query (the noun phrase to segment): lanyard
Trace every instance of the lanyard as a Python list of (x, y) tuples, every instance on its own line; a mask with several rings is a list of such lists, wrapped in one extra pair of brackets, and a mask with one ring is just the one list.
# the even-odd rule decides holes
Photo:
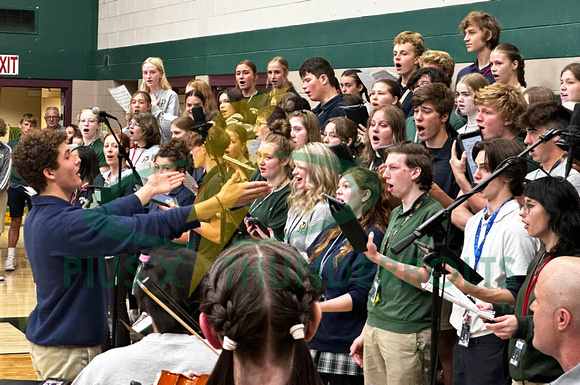
[(287, 178), (284, 178), (280, 184), (276, 187), (265, 197), (255, 206), (254, 205), (256, 202), (256, 200), (253, 201), (250, 207), (248, 214), (251, 214), (258, 208), (272, 195), (276, 192), (281, 191), (281, 189), (280, 188)]
[(541, 257), (536, 264), (531, 274), (530, 279), (526, 288), (523, 306), (522, 311), (522, 316), (526, 316), (528, 307), (528, 302), (531, 295), (533, 289), (537, 281), (542, 270), (552, 259), (552, 255), (549, 255), (544, 264), (538, 269), (540, 263), (544, 258), (547, 252), (544, 252)]
[(393, 239), (399, 231), (412, 216), (421, 206), (428, 198), (428, 194), (425, 194), (419, 201), (415, 203), (409, 214), (406, 217), (399, 227), (393, 231), (393, 229), (390, 230), (384, 238), (379, 252), (383, 253), (385, 256), (387, 252)]
[[(310, 213), (302, 213), (296, 217), (292, 222), (288, 228), (287, 230), (285, 227), (285, 233), (284, 241), (288, 244), (290, 244), (291, 235), (296, 229), (300, 224), (300, 222), (304, 217), (305, 215)], [(303, 222), (304, 225), (307, 222)]]
[(249, 211), (248, 214), (251, 214), (265, 202), (274, 192), (274, 190), (273, 190), (256, 205), (254, 207), (256, 200), (253, 201)]
[[(430, 194), (426, 193), (415, 202), (409, 213), (398, 228), (393, 231), (393, 228), (386, 234), (381, 245), (379, 252), (386, 255), (389, 248), (391, 244), (393, 239), (399, 231), (405, 224), (422, 205), (422, 204), (428, 200)], [(379, 267), (375, 277), (375, 284), (377, 288), (377, 293), (381, 277), (381, 272), (384, 270)], [(377, 296), (373, 302), (376, 304), (378, 301), (378, 293)]]
[(338, 247), (339, 246), (344, 242), (343, 233), (340, 233), (336, 238), (332, 244), (326, 251), (323, 257), (322, 258), (320, 266), (318, 272), (319, 277), (322, 278), (323, 270), (328, 259), (335, 249), (336, 244), (340, 239), (340, 243), (338, 243)]
[(565, 151), (557, 160), (552, 166), (550, 169), (549, 173), (551, 173), (557, 167), (566, 159), (568, 154)]
[(82, 192), (88, 188), (89, 184), (90, 183), (85, 183), (81, 188), (81, 189), (77, 191), (72, 195), (70, 203), (73, 205), (77, 202)]
[(138, 162), (145, 150), (145, 148), (141, 148), (141, 152), (140, 153), (136, 160), (134, 160), (134, 158), (136, 154), (137, 148), (140, 148), (135, 144), (133, 153), (131, 158), (131, 162), (134, 164)]
[[(483, 219), (483, 217), (481, 218), (476, 231), (474, 246), (475, 261), (474, 268), (477, 271), (478, 264), (482, 253), (482, 250), (488, 234), (499, 212), (504, 205), (513, 199), (513, 197), (503, 202), (498, 210), (493, 213), (488, 222), (486, 226), (484, 237), (480, 245), (479, 241), (480, 235)], [(487, 211), (487, 204), (484, 210)]]

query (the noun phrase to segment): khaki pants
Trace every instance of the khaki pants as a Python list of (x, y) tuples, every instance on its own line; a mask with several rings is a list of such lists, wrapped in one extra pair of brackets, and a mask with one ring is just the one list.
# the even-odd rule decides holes
[(101, 352), (100, 345), (88, 347), (78, 346), (67, 346), (63, 345), (57, 346), (42, 346), (29, 343), (30, 350), (33, 366), (39, 380), (44, 380), (52, 377), (69, 379), (72, 381), (93, 358)]
[(517, 381), (512, 379), (512, 385), (550, 385), (547, 383), (541, 383), (526, 381)]
[(405, 334), (394, 333), (366, 325), (364, 340), (364, 352), (363, 356), (365, 385), (422, 385), (427, 384), (430, 358), (431, 336), (430, 328), (417, 333)]

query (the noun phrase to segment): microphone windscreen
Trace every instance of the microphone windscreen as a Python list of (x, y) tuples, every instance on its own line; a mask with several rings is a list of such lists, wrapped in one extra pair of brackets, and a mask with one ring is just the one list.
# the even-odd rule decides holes
[(100, 111), (99, 107), (93, 107), (92, 109), (92, 113), (95, 115), (99, 115), (101, 111)]

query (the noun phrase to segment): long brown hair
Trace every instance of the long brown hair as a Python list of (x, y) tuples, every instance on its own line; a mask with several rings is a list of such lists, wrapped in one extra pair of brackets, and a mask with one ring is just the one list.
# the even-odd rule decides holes
[(392, 133), (392, 144), (402, 142), (406, 140), (406, 132), (405, 119), (401, 109), (390, 105), (382, 105), (373, 109), (370, 114), (367, 124), (367, 129), (364, 136), (365, 145), (363, 151), (361, 164), (367, 167), (373, 164), (376, 154), (374, 149), (372, 148), (370, 138), (370, 124), (374, 114), (378, 111), (383, 111), (390, 125)]
[(137, 112), (133, 114), (132, 119), (142, 127), (143, 133), (143, 138), (148, 145), (156, 145), (160, 144), (161, 136), (158, 123), (154, 116), (149, 112)]
[(307, 132), (307, 143), (318, 142), (322, 142), (321, 137), (321, 132), (318, 119), (316, 115), (312, 112), (308, 110), (301, 110), (292, 112), (289, 116), (288, 120), (295, 117), (299, 118), (304, 126)]
[[(378, 227), (381, 231), (385, 231), (388, 226), (389, 218), (392, 210), (398, 203), (383, 185), (382, 181), (375, 172), (361, 167), (354, 167), (344, 172), (343, 177), (349, 175), (353, 177), (355, 183), (360, 190), (369, 190), (371, 194), (370, 198), (363, 204), (363, 211), (360, 221), (362, 226), (365, 230), (373, 225)], [(324, 242), (323, 242), (315, 249), (310, 257), (310, 262), (314, 259), (326, 249), (330, 242), (336, 239), (342, 231), (339, 226), (330, 231)], [(348, 241), (345, 247), (335, 258), (334, 263), (344, 256), (352, 250), (352, 245)]]
[(200, 92), (204, 95), (206, 103), (206, 108), (209, 113), (214, 113), (218, 111), (217, 100), (211, 90), (210, 86), (204, 81), (200, 79), (193, 79), (186, 85)]

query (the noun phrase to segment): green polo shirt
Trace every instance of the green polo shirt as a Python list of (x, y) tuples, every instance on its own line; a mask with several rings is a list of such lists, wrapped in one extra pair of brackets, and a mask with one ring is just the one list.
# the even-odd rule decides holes
[[(11, 172), (11, 179), (10, 183), (12, 186), (19, 185), (27, 186), (27, 185), (21, 178), (17, 172), (15, 167), (12, 167)], [(21, 138), (21, 134), (18, 135), (18, 136), (8, 142), (7, 145), (14, 151), (18, 144)]]
[[(97, 156), (98, 162), (98, 167), (108, 167), (108, 165), (105, 158), (103, 148), (103, 142), (101, 139), (97, 138), (96, 140), (91, 143), (88, 147), (91, 147), (95, 152)], [(80, 143), (80, 145), (85, 145), (82, 143)]]
[[(431, 307), (432, 299), (431, 294), (403, 281), (382, 267), (380, 266), (374, 279), (379, 281), (379, 301), (374, 305), (371, 299), (373, 290), (370, 291), (367, 304), (368, 317), (367, 324), (388, 331), (403, 334), (416, 333), (429, 327), (431, 322)], [(395, 208), (391, 214), (388, 227), (380, 252), (395, 261), (414, 266), (423, 266), (422, 260), (425, 254), (422, 250), (413, 244), (395, 256), (389, 248), (410, 234), (420, 225), (440, 210), (442, 206), (432, 197), (428, 193), (424, 193), (415, 201), (410, 209), (403, 213), (402, 205)], [(428, 245), (433, 246), (432, 237), (421, 237), (420, 241)], [(385, 252), (384, 248), (388, 245), (389, 249)]]
[(284, 232), (288, 211), (287, 199), (291, 192), (291, 184), (289, 183), (284, 188), (269, 195), (264, 199), (255, 201), (249, 212), (251, 216), (258, 219), (265, 225), (273, 229), (275, 238), (280, 241), (282, 241), (284, 237)]

